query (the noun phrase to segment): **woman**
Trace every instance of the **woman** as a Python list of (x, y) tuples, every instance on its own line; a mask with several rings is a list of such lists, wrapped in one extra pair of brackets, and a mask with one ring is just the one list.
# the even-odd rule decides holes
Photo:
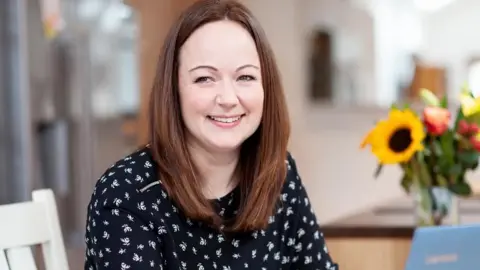
[(272, 51), (259, 24), (244, 6), (234, 1), (200, 0), (185, 11), (169, 32), (161, 54), (157, 74), (151, 95), (150, 114), (150, 144), (114, 164), (98, 181), (88, 208), (86, 240), (86, 269), (337, 269), (328, 253), (305, 190), (298, 175), (294, 160), (287, 152), (289, 125), (284, 95)]

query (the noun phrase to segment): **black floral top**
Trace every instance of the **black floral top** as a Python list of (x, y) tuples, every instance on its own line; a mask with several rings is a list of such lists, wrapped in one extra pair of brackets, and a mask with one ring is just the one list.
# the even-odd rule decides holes
[[(154, 163), (146, 148), (119, 161), (106, 171), (96, 185), (88, 209), (86, 232), (86, 255), (85, 270), (99, 269), (131, 270), (157, 269), (180, 270), (184, 269), (209, 270), (215, 269), (226, 270), (252, 269), (257, 270), (289, 269), (338, 270), (337, 265), (332, 262), (305, 190), (298, 175), (294, 161), (289, 154), (286, 161), (288, 165), (288, 173), (280, 199), (282, 203), (277, 209), (276, 214), (270, 217), (268, 229), (247, 233), (228, 235), (185, 217), (182, 212), (169, 198), (157, 177)], [(238, 205), (238, 189), (217, 200), (219, 214), (223, 216), (234, 216)]]

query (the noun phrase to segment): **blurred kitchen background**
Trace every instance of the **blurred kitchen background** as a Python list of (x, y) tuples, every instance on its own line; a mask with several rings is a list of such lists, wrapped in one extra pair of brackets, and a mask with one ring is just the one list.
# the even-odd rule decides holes
[[(411, 224), (411, 211), (392, 211), (410, 207), (399, 185), (399, 172), (392, 167), (379, 179), (374, 181), (372, 175), (376, 162), (368, 153), (359, 151), (358, 147), (363, 135), (377, 118), (383, 117), (392, 102), (415, 99), (419, 87), (426, 87), (441, 95), (446, 93), (454, 100), (463, 83), (468, 82), (475, 92), (480, 94), (480, 35), (475, 27), (480, 24), (480, 0), (242, 0), (256, 15), (265, 29), (274, 49), (282, 75), (293, 125), (291, 147), (309, 192), (313, 194), (312, 203), (322, 224), (359, 223), (373, 222), (377, 224)], [(81, 269), (86, 206), (97, 178), (112, 163), (145, 142), (145, 119), (146, 97), (152, 83), (157, 56), (166, 30), (181, 10), (195, 0), (3, 0), (0, 9), (0, 204), (29, 200), (33, 189), (51, 187), (56, 194), (66, 243), (71, 253), (73, 269)], [(480, 204), (471, 201), (461, 208), (465, 220), (480, 221)]]

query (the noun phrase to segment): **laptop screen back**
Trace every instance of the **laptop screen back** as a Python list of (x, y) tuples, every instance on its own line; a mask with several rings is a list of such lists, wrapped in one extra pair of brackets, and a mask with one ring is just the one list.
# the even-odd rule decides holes
[(415, 232), (408, 260), (406, 266), (406, 270), (476, 270), (480, 269), (480, 224), (478, 225), (448, 226), (417, 228)]

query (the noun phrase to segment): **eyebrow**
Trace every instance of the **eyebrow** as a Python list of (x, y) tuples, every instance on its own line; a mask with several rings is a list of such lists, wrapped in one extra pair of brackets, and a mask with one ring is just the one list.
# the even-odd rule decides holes
[[(200, 65), (190, 69), (189, 72), (191, 72), (198, 69), (209, 69), (214, 71), (218, 71), (218, 69), (212, 66), (206, 65)], [(247, 65), (243, 65), (237, 68), (236, 71), (242, 70), (242, 69), (250, 67), (252, 68), (259, 69), (259, 67), (255, 65), (251, 64), (245, 64)]]

